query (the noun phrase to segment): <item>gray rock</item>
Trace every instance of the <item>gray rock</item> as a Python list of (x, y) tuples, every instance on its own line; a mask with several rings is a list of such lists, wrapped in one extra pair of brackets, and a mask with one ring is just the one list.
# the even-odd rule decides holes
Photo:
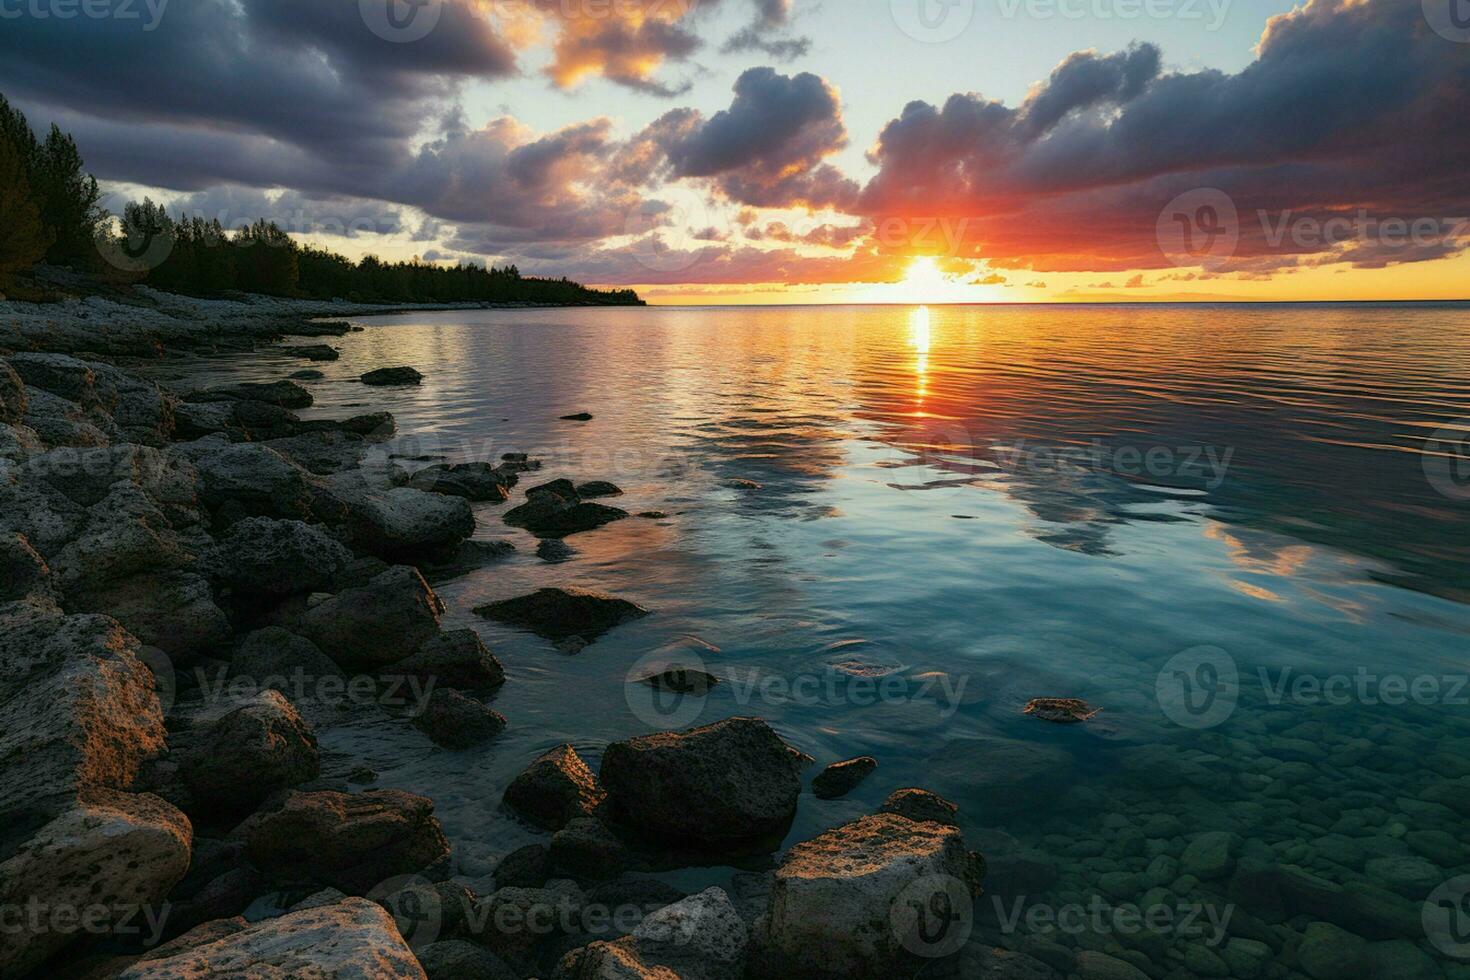
[(19, 599), (44, 586), (50, 575), (50, 570), (45, 560), (32, 546), (24, 535), (14, 531), (0, 532), (0, 602), (7, 602)]
[(217, 604), (208, 582), (200, 576), (186, 572), (137, 573), (108, 585), (73, 591), (68, 594), (68, 605), (79, 611), (108, 612), (143, 643), (161, 650), (177, 662), (185, 662), (227, 650), (232, 642), (233, 634), (227, 617)]
[(469, 502), (462, 498), (427, 492), (406, 487), (383, 491), (361, 488), (338, 493), (350, 511), (355, 542), (363, 549), (386, 559), (449, 549), (473, 535), (476, 524)]
[(906, 975), (919, 964), (918, 954), (931, 951), (921, 925), (906, 909), (968, 902), (969, 856), (959, 829), (932, 822), (916, 822), (890, 813), (864, 817), (792, 847), (776, 871), (770, 909), (756, 940), (766, 969), (800, 975), (865, 976)]
[(470, 628), (443, 632), (430, 638), (411, 656), (392, 665), (391, 674), (398, 676), (411, 676), (433, 681), (436, 685), (463, 690), (482, 691), (495, 690), (504, 684), (505, 676), (502, 665), (490, 652), (477, 632)]
[(619, 496), (623, 495), (623, 491), (612, 483), (604, 481), (592, 481), (576, 486), (576, 495), (585, 500)]
[(251, 601), (271, 601), (285, 596), (331, 590), (341, 572), (354, 559), (350, 551), (317, 528), (303, 522), (257, 517), (236, 522), (220, 537), (217, 547), (202, 557), (202, 567), (211, 578), (239, 593), (239, 597)]
[(347, 669), (385, 667), (409, 658), (438, 633), (443, 604), (415, 568), (398, 566), (376, 576), (364, 586), (345, 590), (308, 610), (299, 621), (297, 631), (312, 641), (341, 666)]
[(313, 643), (304, 637), (279, 627), (267, 627), (244, 636), (229, 666), (230, 677), (252, 690), (279, 690), (294, 702), (308, 696), (317, 686), (316, 682), (323, 677), (339, 678), (342, 670)]
[(629, 852), (625, 845), (598, 820), (590, 817), (581, 817), (572, 820), (554, 834), (550, 848), (551, 861), (559, 868), (577, 877), (604, 880), (615, 877), (625, 869), (629, 861)]
[(956, 827), (958, 807), (951, 802), (929, 791), (915, 788), (899, 789), (891, 794), (880, 808), (880, 812), (900, 815), (916, 821), (928, 821)]
[[(25, 910), (34, 899), (53, 910), (72, 909), (83, 915), (90, 909), (105, 908), (119, 923), (139, 907), (160, 904), (189, 868), (193, 830), (185, 815), (155, 796), (95, 789), (6, 851), (7, 857), (0, 865), (0, 907)], [(44, 917), (35, 929), (27, 918), (17, 916), (18, 930), (8, 927), (0, 938), (0, 975), (23, 976), (71, 942), (87, 938), (86, 931), (54, 928)]]
[(1205, 833), (1195, 837), (1185, 849), (1180, 859), (1181, 870), (1185, 873), (1206, 881), (1227, 876), (1234, 867), (1236, 854), (1241, 843), (1239, 836), (1224, 830)]
[(575, 978), (635, 977), (652, 979), (676, 977), (692, 980), (737, 980), (744, 975), (749, 930), (723, 888), (713, 887), (649, 914), (629, 936), (614, 942), (596, 942), (567, 956), (557, 975)]
[(280, 693), (267, 690), (238, 705), (228, 705), (193, 720), (191, 725), (175, 739), (171, 761), (177, 761), (180, 773), (199, 809), (242, 815), (257, 806), (272, 793), (315, 779), (319, 773), (319, 750), (311, 728)]
[(525, 819), (538, 826), (552, 831), (559, 830), (571, 820), (592, 815), (606, 796), (594, 775), (571, 745), (561, 745), (538, 758), (511, 782), (504, 795), (504, 802)]
[(410, 367), (381, 368), (361, 375), (362, 384), (372, 386), (415, 386), (421, 383), (423, 376), (420, 372)]
[(418, 960), (429, 980), (519, 980), (519, 975), (509, 967), (497, 956), (485, 947), (462, 940), (447, 940), (431, 944), (418, 952)]
[(230, 444), (202, 441), (194, 444), (181, 444), (178, 448), (192, 459), (200, 478), (202, 503), (216, 511), (229, 504), (240, 509), (242, 514), (297, 519), (311, 518), (314, 496), (306, 471), (268, 447), (252, 443)]
[(432, 691), (413, 724), (439, 746), (453, 750), (469, 749), (493, 739), (505, 729), (507, 722), (504, 716), (478, 701), (452, 689), (442, 688)]
[(309, 391), (300, 385), (288, 380), (266, 383), (242, 383), (190, 394), (184, 400), (188, 402), (253, 401), (263, 402), (289, 409), (308, 408), (315, 402)]
[(1314, 980), (1357, 980), (1363, 976), (1367, 961), (1367, 944), (1363, 939), (1329, 923), (1318, 922), (1309, 925), (1296, 955), (1301, 967)]
[(586, 591), (548, 588), (532, 594), (489, 604), (476, 609), (475, 613), (490, 619), (527, 629), (548, 639), (563, 640), (575, 637), (590, 643), (620, 624), (648, 615), (648, 611), (628, 601)]
[(717, 850), (764, 844), (785, 833), (795, 813), (802, 782), (791, 762), (789, 746), (761, 719), (734, 718), (683, 733), (667, 732), (614, 743), (604, 752), (600, 775), (612, 818), (636, 832), (661, 841)]
[(521, 888), (539, 888), (545, 885), (550, 876), (550, 851), (548, 845), (534, 844), (517, 849), (504, 857), (496, 868), (494, 878), (496, 888), (516, 887)]
[(814, 779), (812, 785), (813, 793), (820, 799), (835, 799), (846, 795), (854, 789), (878, 767), (877, 761), (870, 757), (860, 757), (854, 759), (832, 764)]
[(291, 791), (276, 808), (264, 810), (252, 816), (234, 832), (246, 841), (246, 855), (253, 864), (282, 881), (305, 881), (338, 888), (347, 893), (364, 893), (394, 876), (417, 873), (445, 859), (450, 849), (428, 798), (394, 790), (375, 790), (353, 795), (329, 791), (309, 792)]
[(1148, 980), (1148, 975), (1126, 961), (1098, 951), (1086, 950), (1078, 953), (1076, 960), (1076, 973), (1080, 980)]
[(421, 491), (461, 497), (476, 502), (501, 502), (509, 499), (509, 490), (516, 480), (516, 472), (482, 462), (462, 464), (441, 464), (430, 466), (415, 473), (410, 477), (408, 486)]
[(184, 978), (234, 975), (244, 977), (310, 977), (325, 980), (364, 980), (368, 978), (398, 978), (402, 980), (424, 980), (425, 973), (400, 934), (391, 916), (380, 906), (363, 898), (348, 898), (337, 904), (309, 909), (262, 921), (232, 934), (179, 951), (175, 955), (141, 961), (122, 973), (118, 980), (178, 980)]

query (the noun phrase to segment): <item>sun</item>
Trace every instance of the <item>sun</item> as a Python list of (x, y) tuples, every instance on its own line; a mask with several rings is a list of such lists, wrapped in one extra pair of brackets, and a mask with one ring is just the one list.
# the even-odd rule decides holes
[(1005, 298), (994, 286), (980, 286), (968, 281), (970, 276), (945, 272), (936, 258), (927, 256), (913, 258), (909, 264), (902, 279), (898, 282), (875, 285), (864, 291), (863, 301), (911, 305), (932, 304), (989, 302)]

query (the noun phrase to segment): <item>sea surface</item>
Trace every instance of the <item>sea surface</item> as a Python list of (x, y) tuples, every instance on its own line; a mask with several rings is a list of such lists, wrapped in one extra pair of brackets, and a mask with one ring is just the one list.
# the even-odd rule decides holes
[[(320, 733), (333, 774), (370, 766), (385, 785), (433, 796), (464, 880), (484, 888), (503, 854), (546, 837), (514, 821), (499, 804), (505, 785), (540, 752), (569, 741), (595, 766), (608, 742), (641, 733), (758, 714), (817, 764), (871, 754), (880, 768), (846, 799), (822, 802), (805, 791), (788, 844), (872, 811), (896, 788), (920, 785), (959, 803), (961, 827), (992, 868), (972, 929), (991, 941), (1127, 951), (1164, 973), (1247, 975), (1250, 958), (1325, 919), (1370, 942), (1375, 969), (1419, 969), (1403, 976), (1468, 976), (1470, 860), (1470, 490), (1470, 306), (1406, 305), (656, 308), (449, 312), (360, 319), (336, 363), (311, 366), (275, 353), (207, 359), (186, 367), (191, 383), (276, 379), (307, 365), (325, 370), (310, 416), (386, 409), (397, 417), (403, 466), (528, 452), (545, 463), (521, 488), (546, 479), (611, 480), (627, 492), (613, 503), (641, 516), (570, 538), (571, 560), (544, 562), (532, 537), (501, 522), (504, 507), (478, 504), (479, 538), (513, 543), (513, 557), (439, 586), (451, 625), (479, 629), (510, 675), (494, 704), (511, 726), (483, 750), (443, 752), (398, 719), (344, 725)], [(473, 607), (548, 586), (588, 588), (636, 601), (654, 612), (575, 654), (473, 615)], [(1143, 937), (1106, 917), (1081, 930), (1005, 924), (1021, 895), (1024, 907), (1230, 905), (1236, 916), (1225, 940), (1173, 925)], [(702, 667), (723, 680), (707, 697), (658, 702), (636, 678), (665, 659)], [(1330, 882), (1309, 910), (1248, 883), (1259, 868)], [(1022, 712), (1036, 697), (1080, 697), (1102, 712), (1082, 725), (1053, 725)], [(402, 364), (425, 373), (421, 388), (368, 390), (354, 381), (365, 370)], [(729, 881), (731, 868), (665, 876), (687, 886)]]

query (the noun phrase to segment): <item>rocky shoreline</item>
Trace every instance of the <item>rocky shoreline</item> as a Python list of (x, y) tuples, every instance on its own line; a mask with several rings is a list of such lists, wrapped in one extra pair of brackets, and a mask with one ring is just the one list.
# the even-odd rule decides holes
[[(985, 869), (955, 825), (954, 806), (919, 789), (898, 791), (876, 812), (778, 853), (797, 812), (810, 759), (757, 718), (734, 718), (687, 732), (655, 732), (609, 745), (595, 774), (569, 745), (532, 760), (505, 790), (504, 806), (548, 838), (505, 857), (486, 896), (455, 882), (452, 850), (427, 797), (373, 786), (374, 773), (324, 779), (316, 734), (350, 700), (373, 701), (388, 689), (416, 692), (402, 718), (448, 752), (494, 740), (509, 722), (489, 705), (505, 671), (474, 631), (443, 629), (444, 604), (428, 582), (494, 561), (496, 549), (474, 543), (473, 501), (506, 502), (504, 520), (550, 545), (632, 515), (600, 501), (619, 495), (612, 484), (549, 481), (510, 498), (539, 464), (527, 454), (476, 463), (422, 461), (414, 472), (377, 448), (395, 432), (390, 414), (305, 422), (295, 412), (311, 405), (310, 376), (200, 391), (167, 390), (119, 365), (175, 352), (244, 351), (288, 337), (345, 336), (348, 325), (317, 320), (384, 309), (252, 299), (214, 303), (150, 293), (141, 307), (95, 298), (42, 307), (0, 302), (0, 696), (7, 722), (0, 743), (0, 975), (175, 978), (210, 974), (343, 977), (676, 977), (936, 975), (975, 951), (949, 925), (968, 918)], [(610, 596), (546, 588), (475, 611), (577, 650), (648, 610)], [(749, 867), (731, 886), (685, 895), (649, 872), (705, 865)], [(877, 764), (856, 758), (817, 777), (822, 798), (843, 795)], [(417, 384), (417, 371), (390, 363), (363, 383)], [(328, 344), (296, 351), (305, 360), (330, 360)], [(690, 677), (658, 675), (649, 684), (685, 685)]]

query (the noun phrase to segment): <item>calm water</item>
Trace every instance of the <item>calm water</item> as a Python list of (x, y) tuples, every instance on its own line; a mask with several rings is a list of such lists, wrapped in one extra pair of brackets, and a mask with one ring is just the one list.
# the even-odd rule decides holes
[[(821, 764), (868, 753), (881, 768), (847, 799), (826, 803), (804, 794), (792, 842), (874, 809), (892, 789), (919, 784), (958, 801), (966, 833), (992, 860), (991, 893), (1047, 903), (1219, 901), (1230, 875), (1198, 884), (1200, 856), (1180, 853), (1199, 832), (1233, 831), (1228, 860), (1301, 868), (1362, 894), (1316, 913), (1374, 940), (1409, 939), (1373, 953), (1437, 972), (1454, 961), (1415, 927), (1429, 892), (1470, 868), (1470, 687), (1470, 509), (1449, 457), (1423, 454), (1435, 431), (1470, 416), (1470, 307), (1239, 307), (686, 309), (445, 313), (364, 320), (315, 390), (320, 415), (366, 404), (398, 416), (401, 453), (478, 460), (524, 450), (545, 459), (544, 478), (611, 479), (626, 489), (625, 510), (666, 512), (569, 539), (576, 557), (556, 566), (536, 558), (536, 542), (482, 506), (479, 537), (514, 542), (516, 557), (440, 587), (455, 625), (475, 625), (504, 662), (511, 679), (495, 702), (512, 727), (483, 752), (440, 752), (399, 721), (355, 724), (323, 733), (334, 773), (371, 765), (386, 784), (431, 794), (454, 842), (460, 875), (483, 886), (500, 855), (538, 839), (499, 810), (504, 785), (539, 752), (569, 740), (594, 764), (610, 739), (739, 714), (760, 714)], [(657, 612), (574, 655), (472, 616), (471, 607), (552, 584), (586, 587), (632, 599)], [(697, 656), (724, 682), (706, 700), (660, 709), (625, 678), (642, 657)], [(1182, 929), (1158, 943), (1094, 932), (1045, 936), (1064, 945), (1130, 950), (1160, 969), (1205, 969)], [(1105, 711), (1086, 726), (1053, 727), (1019, 712), (1037, 696), (1083, 697)], [(194, 378), (280, 378), (302, 364), (272, 355), (191, 367)], [(369, 391), (348, 381), (370, 368), (400, 363), (425, 372), (422, 389)], [(1289, 915), (1235, 893), (1243, 914), (1230, 935), (1252, 940)], [(996, 939), (996, 913), (987, 895), (977, 928)], [(582, 410), (597, 416), (585, 426), (556, 419)], [(1231, 974), (1251, 948), (1235, 943)], [(684, 879), (722, 881), (718, 868)]]

